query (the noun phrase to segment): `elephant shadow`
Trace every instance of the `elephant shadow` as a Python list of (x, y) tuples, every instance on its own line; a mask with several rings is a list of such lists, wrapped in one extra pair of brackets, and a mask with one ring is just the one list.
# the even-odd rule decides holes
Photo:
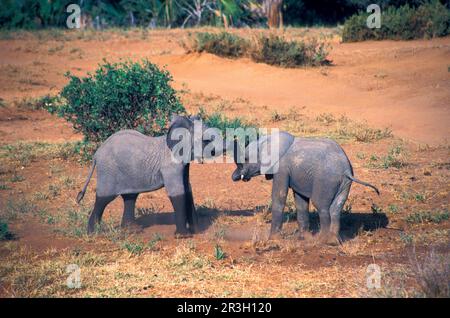
[[(353, 212), (349, 213), (342, 213), (340, 221), (341, 227), (340, 232), (340, 236), (343, 241), (354, 238), (363, 231), (367, 231), (371, 232), (381, 228), (386, 228), (389, 223), (389, 219), (385, 213), (374, 213)], [(198, 231), (201, 233), (208, 230), (220, 215), (248, 217), (252, 217), (261, 212), (261, 209), (233, 210), (222, 211), (214, 208), (197, 207), (198, 219)], [(174, 212), (160, 212), (156, 213), (152, 212), (138, 217), (137, 222), (145, 228), (155, 225), (175, 225), (175, 216)], [(314, 234), (320, 231), (320, 224), (318, 212), (309, 212), (310, 226), (309, 230)], [(296, 222), (295, 215), (285, 218), (285, 222)], [(286, 217), (289, 214), (285, 213)]]
[[(197, 207), (198, 221), (198, 232), (202, 233), (209, 229), (214, 222), (220, 215), (233, 216), (238, 216), (249, 217), (254, 216), (257, 212), (249, 209), (247, 210), (229, 210), (223, 211), (213, 208)], [(154, 225), (175, 225), (175, 212), (156, 212), (158, 213), (151, 212), (137, 217), (136, 220), (138, 224), (145, 228), (150, 227)]]
[[(354, 212), (344, 213), (344, 211), (341, 215), (340, 222), (341, 227), (340, 230), (340, 236), (343, 241), (348, 240), (354, 238), (363, 231), (372, 232), (380, 228), (386, 228), (389, 223), (389, 219), (385, 213), (374, 213)], [(317, 233), (320, 229), (320, 225), (319, 216), (317, 212), (310, 212), (310, 229), (313, 233)]]

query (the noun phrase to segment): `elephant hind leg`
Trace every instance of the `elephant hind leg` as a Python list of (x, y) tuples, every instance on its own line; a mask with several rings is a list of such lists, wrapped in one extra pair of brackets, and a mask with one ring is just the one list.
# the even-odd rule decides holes
[(331, 220), (330, 233), (337, 241), (340, 241), (339, 233), (340, 229), (340, 220), (341, 212), (350, 192), (350, 187), (351, 183), (346, 183), (342, 185), (341, 189), (334, 199), (330, 207), (330, 216)]
[(122, 196), (124, 203), (124, 210), (122, 218), (121, 226), (124, 227), (137, 225), (135, 221), (135, 205), (137, 198), (139, 194), (135, 193), (136, 194), (123, 194)]
[(87, 234), (91, 234), (93, 233), (95, 229), (95, 225), (100, 223), (104, 210), (108, 204), (116, 198), (116, 196), (112, 196), (102, 197), (96, 196), (96, 198), (93, 211), (91, 213), (88, 222)]
[(320, 228), (319, 236), (321, 241), (323, 241), (327, 240), (330, 232), (330, 224), (331, 222), (329, 210), (328, 208), (319, 208), (318, 211), (319, 216)]
[(297, 194), (294, 190), (294, 196), (297, 215), (297, 219), (299, 231), (299, 239), (303, 239), (306, 232), (309, 231), (309, 198), (305, 197), (298, 193)]

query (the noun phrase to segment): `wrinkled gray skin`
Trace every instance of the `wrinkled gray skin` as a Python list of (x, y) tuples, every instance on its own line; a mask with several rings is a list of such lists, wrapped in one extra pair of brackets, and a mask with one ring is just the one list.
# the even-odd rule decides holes
[[(340, 214), (349, 193), (352, 181), (371, 187), (379, 194), (378, 189), (353, 177), (353, 170), (348, 158), (342, 148), (333, 140), (322, 138), (295, 138), (287, 132), (280, 132), (279, 143), (280, 156), (278, 173), (266, 174), (266, 179), (273, 179), (272, 196), (272, 213), (271, 236), (278, 235), (282, 228), (282, 215), (289, 187), (293, 190), (296, 207), (300, 238), (303, 238), (304, 233), (309, 230), (309, 206), (310, 200), (318, 211), (320, 222), (320, 239), (333, 244), (339, 240)], [(237, 167), (232, 176), (233, 181), (248, 181), (253, 177), (261, 174), (261, 159), (259, 154), (257, 163), (248, 163), (248, 149), (252, 146), (252, 142), (246, 149), (246, 164), (236, 163)], [(263, 142), (270, 144), (273, 138), (269, 135), (262, 137), (257, 141), (259, 150)], [(235, 151), (235, 162), (237, 157)]]
[[(122, 226), (138, 226), (135, 222), (135, 203), (139, 193), (154, 191), (165, 187), (174, 209), (175, 213), (176, 230), (175, 234), (181, 236), (189, 236), (196, 231), (197, 219), (189, 177), (189, 163), (179, 163), (172, 161), (171, 150), (178, 141), (171, 138), (171, 134), (175, 128), (186, 128), (190, 130), (193, 139), (193, 121), (198, 118), (190, 118), (178, 116), (173, 118), (167, 135), (156, 137), (149, 137), (133, 130), (122, 130), (110, 136), (95, 153), (92, 166), (84, 187), (77, 197), (78, 204), (83, 197), (95, 167), (97, 167), (97, 179), (96, 198), (94, 208), (89, 218), (87, 231), (89, 235), (93, 232), (96, 224), (100, 223), (105, 207), (120, 194), (124, 201), (124, 210), (122, 220)], [(203, 141), (203, 145), (209, 141)]]

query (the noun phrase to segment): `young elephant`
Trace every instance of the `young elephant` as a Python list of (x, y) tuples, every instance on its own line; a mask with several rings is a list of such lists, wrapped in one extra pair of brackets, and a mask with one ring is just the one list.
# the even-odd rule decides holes
[[(349, 193), (352, 181), (371, 187), (379, 194), (378, 188), (354, 178), (351, 164), (343, 149), (333, 140), (322, 138), (295, 138), (287, 132), (280, 132), (276, 138), (272, 135), (264, 136), (248, 145), (245, 152), (245, 163), (237, 163), (237, 151), (235, 151), (235, 160), (237, 168), (232, 175), (233, 181), (243, 180), (248, 181), (253, 177), (261, 174), (261, 168), (264, 168), (266, 179), (273, 179), (272, 196), (272, 213), (271, 236), (278, 233), (282, 227), (282, 215), (289, 187), (294, 193), (300, 237), (309, 229), (309, 202), (311, 201), (318, 211), (320, 220), (320, 235), (321, 240), (332, 243), (339, 239), (340, 219), (340, 214)], [(278, 163), (278, 171), (273, 170), (274, 162), (271, 163), (272, 167), (264, 167), (261, 150), (265, 147), (271, 148), (271, 143), (277, 143), (279, 151)], [(252, 147), (258, 149), (257, 162), (249, 163), (249, 151)], [(237, 150), (237, 145), (235, 141), (235, 150)]]
[[(173, 119), (167, 135), (158, 137), (149, 137), (133, 130), (125, 130), (117, 132), (108, 138), (95, 153), (89, 175), (82, 190), (77, 197), (78, 204), (82, 199), (94, 170), (97, 165), (97, 179), (96, 198), (94, 208), (89, 218), (87, 230), (88, 234), (93, 233), (96, 223), (100, 223), (105, 207), (120, 194), (124, 201), (124, 210), (122, 220), (122, 226), (136, 226), (134, 213), (136, 200), (139, 193), (154, 191), (165, 187), (174, 209), (176, 226), (176, 235), (187, 236), (195, 232), (197, 225), (197, 218), (189, 178), (189, 162), (178, 162), (172, 159), (172, 150), (178, 142), (172, 135), (179, 128), (184, 128), (193, 136), (194, 119), (178, 116)], [(194, 144), (193, 139), (190, 144)]]

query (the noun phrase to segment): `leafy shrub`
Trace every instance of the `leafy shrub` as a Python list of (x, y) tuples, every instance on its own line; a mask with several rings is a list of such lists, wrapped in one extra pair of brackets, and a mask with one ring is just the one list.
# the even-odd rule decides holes
[(225, 57), (235, 57), (233, 58), (248, 56), (255, 61), (258, 62), (285, 67), (297, 67), (305, 65), (314, 66), (329, 64), (331, 62), (327, 59), (328, 53), (328, 44), (315, 38), (307, 42), (301, 41), (290, 41), (281, 36), (270, 34), (269, 36), (261, 35), (252, 42), (231, 33), (223, 32), (218, 34), (205, 32), (201, 32), (190, 36), (190, 42), (182, 43), (188, 52), (206, 52)]
[(200, 108), (199, 116), (208, 127), (216, 128), (220, 130), (224, 135), (227, 128), (231, 128), (235, 129), (240, 128), (256, 128), (249, 123), (245, 122), (245, 120), (239, 117), (231, 118), (226, 117), (223, 113), (219, 112), (215, 112), (208, 115), (203, 108)]
[(93, 73), (81, 78), (69, 74), (66, 75), (71, 81), (63, 88), (61, 95), (67, 102), (55, 107), (46, 107), (50, 112), (54, 113), (72, 123), (75, 130), (83, 133), (86, 141), (97, 143), (103, 141), (116, 131), (123, 129), (135, 129), (147, 135), (158, 135), (163, 134), (172, 114), (186, 111), (178, 99), (175, 91), (168, 83), (173, 79), (168, 72), (160, 69), (155, 65), (146, 60), (141, 63), (123, 62), (112, 64), (106, 61)]
[(285, 67), (296, 67), (305, 65), (314, 66), (330, 64), (330, 62), (327, 58), (328, 54), (326, 42), (321, 42), (316, 39), (313, 39), (308, 42), (300, 41), (291, 41), (287, 40), (283, 37), (272, 34), (268, 36), (262, 35), (256, 39), (255, 43), (251, 49), (251, 58), (257, 62), (262, 62), (271, 65), (275, 65)]
[(66, 0), (52, 1), (36, 1), (24, 0), (20, 1), (12, 0), (4, 0), (0, 2), (0, 24), (2, 27), (15, 28), (32, 28), (54, 26), (64, 26), (67, 16), (64, 12), (70, 1)]
[(218, 33), (200, 32), (193, 35), (195, 36), (190, 35), (190, 44), (184, 44), (185, 48), (190, 52), (205, 52), (213, 54), (224, 57), (232, 57), (234, 58), (241, 57), (246, 54), (249, 45), (248, 41), (236, 35), (230, 33), (224, 32)]
[(426, 2), (416, 8), (411, 7), (407, 4), (398, 8), (392, 7), (388, 7), (382, 12), (380, 29), (371, 29), (367, 27), (366, 22), (369, 13), (361, 12), (351, 17), (345, 22), (343, 30), (342, 39), (345, 42), (351, 42), (369, 40), (393, 39), (396, 40), (408, 40), (418, 38), (427, 38), (444, 36), (450, 33), (450, 10), (444, 5), (437, 0)]

